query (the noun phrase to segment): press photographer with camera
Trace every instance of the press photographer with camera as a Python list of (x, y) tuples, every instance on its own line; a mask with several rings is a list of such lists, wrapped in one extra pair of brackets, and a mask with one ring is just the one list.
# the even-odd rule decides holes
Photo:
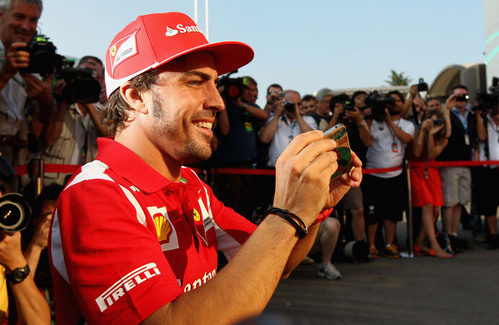
[[(222, 90), (221, 94), (225, 104), (226, 109), (219, 113), (217, 118), (218, 140), (218, 147), (216, 153), (216, 162), (218, 167), (235, 168), (253, 168), (257, 161), (258, 156), (257, 149), (257, 133), (268, 117), (268, 113), (261, 109), (256, 103), (258, 93), (257, 82), (251, 77), (247, 76), (236, 78), (225, 76), (220, 79), (219, 86)], [(254, 200), (254, 176), (244, 175), (238, 175), (216, 174), (215, 179), (215, 192), (229, 205), (244, 216), (251, 217), (252, 211), (255, 207)]]
[[(33, 62), (33, 58), (28, 49), (28, 44), (36, 33), (37, 23), (42, 11), (42, 0), (1, 0), (0, 5), (0, 54), (2, 58), (0, 66), (0, 151), (11, 165), (25, 164), (29, 157), (26, 148), (28, 144), (28, 133), (33, 133), (36, 137), (40, 135), (43, 125), (52, 114), (55, 107), (53, 99), (51, 84), (53, 70), (42, 74), (42, 79), (28, 72)], [(17, 184), (10, 183), (6, 185), (15, 192)]]
[[(373, 140), (367, 123), (363, 118), (359, 108), (366, 105), (358, 101), (356, 105), (351, 103), (350, 98), (345, 94), (340, 94), (332, 98), (330, 105), (333, 116), (330, 122), (331, 127), (337, 123), (341, 123), (345, 125), (347, 129), (350, 147), (364, 163), (367, 150), (371, 145)], [(351, 229), (347, 229), (352, 235), (354, 241), (364, 241), (365, 223), (363, 203), (363, 194), (360, 186), (349, 190), (342, 200), (344, 210), (348, 219), (352, 219), (345, 224), (351, 224)], [(355, 92), (352, 97), (354, 101), (365, 92)]]
[(12, 193), (0, 198), (0, 316), (0, 323), (4, 318), (8, 318), (9, 323), (36, 324), (50, 324), (50, 311), (47, 302), (34, 281), (34, 277), (42, 250), (46, 248), (50, 223), (50, 218), (39, 219), (34, 226), (33, 234), (26, 248), (23, 253), (21, 239), (21, 231), (31, 224), (31, 210), (20, 194)]
[[(388, 95), (382, 95), (375, 91), (366, 97), (366, 104), (372, 111), (368, 124), (372, 138), (372, 145), (367, 149), (366, 159), (367, 163), (366, 168), (385, 168), (401, 166), (404, 158), (406, 147), (412, 140), (415, 129), (411, 122), (402, 118), (403, 102), (403, 96), (397, 91), (388, 92)], [(382, 220), (385, 232), (385, 247), (379, 247), (384, 255), (391, 258), (399, 258), (400, 254), (397, 247), (394, 243), (397, 221), (402, 220), (402, 213), (404, 209), (406, 200), (405, 182), (403, 169), (393, 171), (366, 175), (363, 182), (364, 206), (366, 213), (367, 237), (370, 248), (370, 258), (376, 258), (380, 256), (379, 250), (375, 247), (375, 237), (378, 225)]]
[[(499, 165), (493, 166), (476, 166), (473, 175), (473, 182), (475, 182), (476, 198), (476, 206), (478, 214), (484, 216), (487, 224), (487, 231), (485, 235), (487, 246), (490, 250), (499, 248), (499, 236), (497, 232), (497, 209), (499, 205), (499, 197), (497, 194), (497, 189), (499, 182)], [(475, 113), (481, 117), (477, 121), (477, 129), (478, 147), (475, 153), (478, 157), (478, 161), (499, 161), (499, 87), (497, 85), (490, 87), (491, 95), (488, 94), (489, 100), (481, 101), (480, 106), (476, 107)]]
[[(435, 232), (435, 223), (438, 217), (440, 208), (443, 204), (441, 181), (440, 175), (437, 168), (428, 166), (428, 163), (434, 162), (436, 157), (440, 154), (447, 144), (446, 129), (445, 121), (441, 110), (427, 110), (424, 114), (419, 127), (417, 129), (409, 151), (409, 159), (416, 162), (425, 163), (425, 167), (419, 166), (415, 166), (410, 169), (411, 189), (411, 202), (413, 207), (421, 208), (421, 228), (414, 242), (414, 253), (417, 255), (428, 255), (443, 258), (451, 258), (453, 255), (443, 249), (437, 240)], [(430, 246), (425, 245), (425, 238), (427, 238)], [(415, 98), (415, 104), (417, 104), (417, 98)]]
[(281, 85), (276, 83), (273, 83), (267, 87), (266, 99), (266, 103), (264, 107), (264, 111), (268, 113), (268, 114), (275, 113), (276, 107), (282, 102), (284, 93), (283, 94), (283, 89)]
[(332, 118), (332, 113), (330, 107), (330, 102), (334, 95), (334, 93), (331, 89), (327, 88), (322, 88), (317, 92), (316, 97), (316, 111), (311, 115), (314, 119), (317, 125), (319, 130), (325, 131), (329, 129), (328, 122), (329, 124)]
[(275, 112), (268, 120), (266, 124), (259, 133), (260, 139), (265, 143), (270, 143), (269, 152), (269, 156), (268, 167), (274, 167), (279, 156), (294, 138), (298, 135), (318, 128), (314, 118), (310, 116), (304, 116), (300, 115), (301, 96), (296, 90), (286, 90), (283, 102), (276, 107)]
[[(104, 88), (104, 68), (101, 60), (93, 56), (84, 56), (80, 60), (76, 69), (66, 68), (61, 71), (62, 78), (55, 87), (57, 102), (57, 110), (50, 122), (46, 126), (42, 135), (47, 146), (41, 155), (46, 163), (81, 165), (94, 159), (97, 154), (97, 136), (111, 136), (110, 131), (101, 123), (101, 93)], [(61, 173), (45, 173), (45, 185), (54, 182), (63, 185), (67, 174)]]
[[(459, 84), (453, 87), (452, 92), (446, 102), (446, 110), (450, 111), (451, 132), (447, 145), (437, 159), (441, 161), (469, 161), (473, 159), (473, 149), (477, 142), (477, 127), (480, 119), (480, 115), (473, 112), (467, 86)], [(444, 203), (442, 210), (442, 219), (445, 230), (444, 234), (446, 241), (446, 245), (445, 249), (452, 254), (457, 250), (465, 249), (469, 243), (464, 239), (458, 238), (457, 232), (458, 232), (463, 207), (471, 201), (471, 174), (470, 167), (464, 166), (458, 166), (456, 167), (442, 167), (439, 169), (442, 183), (442, 188)]]

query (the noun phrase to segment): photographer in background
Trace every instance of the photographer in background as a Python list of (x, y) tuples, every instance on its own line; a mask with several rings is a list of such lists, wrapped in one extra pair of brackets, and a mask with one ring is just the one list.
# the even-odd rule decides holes
[(275, 113), (271, 115), (266, 124), (259, 133), (260, 139), (265, 143), (270, 143), (268, 167), (275, 167), (277, 159), (280, 155), (293, 139), (293, 138), (302, 133), (317, 129), (317, 125), (313, 117), (309, 116), (301, 116), (300, 112), (301, 100), (300, 94), (294, 90), (285, 90), (284, 101), (276, 107)]
[[(97, 154), (97, 136), (111, 136), (110, 132), (101, 122), (101, 110), (97, 107), (100, 100), (99, 92), (88, 97), (95, 97), (96, 103), (88, 103), (86, 99), (81, 102), (71, 102), (75, 99), (68, 98), (70, 95), (66, 95), (68, 84), (62, 81), (56, 85), (56, 92), (60, 92), (57, 102), (57, 109), (55, 114), (49, 124), (45, 127), (43, 132), (44, 140), (48, 147), (42, 152), (42, 157), (46, 163), (65, 164), (80, 165), (93, 160)], [(91, 56), (85, 56), (80, 60), (76, 71), (87, 71), (93, 75), (95, 80), (100, 84), (101, 89), (104, 89), (104, 70), (102, 62), (97, 57)], [(66, 174), (62, 173), (45, 173), (45, 185), (54, 182), (60, 185), (64, 184)]]
[(328, 88), (322, 88), (317, 92), (316, 97), (316, 101), (317, 105), (316, 112), (311, 115), (314, 119), (317, 125), (320, 130), (324, 131), (328, 129), (328, 124), (332, 117), (332, 113), (330, 107), (330, 102), (334, 94), (332, 90)]
[[(26, 148), (27, 144), (28, 132), (33, 133), (36, 137), (40, 134), (45, 122), (44, 118), (50, 117), (54, 106), (51, 87), (51, 75), (45, 76), (43, 80), (32, 74), (20, 72), (21, 69), (30, 67), (30, 53), (25, 50), (29, 42), (36, 32), (37, 23), (42, 11), (42, 0), (1, 0), (0, 5), (0, 100), (0, 152), (13, 165), (27, 163), (28, 155)], [(17, 190), (13, 182), (6, 185), (9, 191)]]
[[(253, 168), (257, 161), (257, 132), (270, 116), (255, 103), (258, 95), (257, 83), (252, 77), (246, 76), (228, 81), (221, 80), (220, 84), (225, 87), (238, 87), (237, 93), (233, 93), (228, 89), (222, 89), (222, 95), (226, 108), (218, 114), (217, 128), (219, 132), (217, 155), (217, 167), (238, 168)], [(253, 203), (254, 196), (254, 180), (252, 176), (244, 175), (237, 175), (217, 174), (216, 179), (216, 193), (238, 212), (249, 219), (252, 215), (252, 210), (257, 205)]]
[[(471, 173), (469, 167), (441, 167), (439, 171), (441, 176), (444, 205), (442, 209), (442, 219), (445, 230), (444, 234), (446, 243), (445, 248), (449, 253), (453, 254), (455, 250), (460, 250), (468, 247), (468, 242), (464, 239), (458, 238), (457, 232), (458, 232), (463, 207), (471, 201)], [(437, 159), (441, 161), (468, 161), (472, 160), (472, 148), (476, 142), (477, 124), (480, 118), (479, 114), (474, 114), (468, 103), (470, 98), (467, 87), (463, 85), (458, 85), (453, 88), (452, 93), (446, 103), (446, 109), (450, 109), (451, 133), (448, 139), (448, 144)]]
[[(35, 222), (31, 238), (24, 252), (22, 250), (21, 235), (21, 231), (7, 232), (0, 228), (0, 324), (7, 318), (9, 323), (15, 324), (17, 320), (21, 324), (50, 324), (50, 310), (46, 300), (39, 290), (34, 281), (36, 271), (41, 252), (47, 247), (48, 236), (51, 216), (46, 218), (40, 218)], [(0, 194), (2, 197), (4, 188), (2, 188)], [(7, 285), (10, 289), (8, 295)]]
[[(341, 94), (332, 98), (331, 103), (331, 109), (333, 116), (330, 122), (331, 127), (338, 123), (344, 124), (347, 129), (350, 147), (358, 156), (364, 162), (367, 150), (372, 144), (372, 139), (368, 125), (362, 116), (358, 105), (352, 105), (347, 94)], [(347, 235), (348, 240), (360, 241), (364, 240), (365, 226), (363, 203), (363, 194), (361, 188), (359, 187), (354, 189), (352, 188), (345, 195), (341, 201), (347, 218), (346, 225), (351, 224), (351, 234)]]
[(283, 98), (283, 89), (281, 85), (276, 83), (274, 83), (267, 87), (266, 103), (263, 110), (269, 114), (274, 113), (278, 105), (282, 102)]
[[(499, 205), (499, 195), (497, 195), (497, 187), (499, 183), (499, 165), (493, 166), (477, 166), (472, 178), (476, 184), (476, 189), (477, 209), (479, 214), (485, 216), (488, 230), (486, 234), (487, 249), (495, 249), (499, 248), (499, 236), (497, 233), (497, 209)], [(499, 161), (499, 97), (496, 93), (495, 102), (490, 110), (482, 106), (480, 110), (475, 111), (476, 115), (481, 117), (477, 121), (477, 127), (478, 149), (479, 161)]]
[[(375, 92), (369, 95), (365, 101), (372, 110), (371, 118), (368, 123), (372, 139), (372, 145), (367, 149), (366, 159), (367, 163), (366, 168), (385, 168), (401, 166), (404, 158), (406, 147), (412, 140), (415, 130), (414, 125), (401, 117), (403, 106), (403, 99), (401, 94), (396, 91), (383, 96)], [(379, 251), (375, 246), (375, 237), (379, 222), (383, 221), (385, 233), (385, 246), (382, 251), (384, 255), (391, 258), (399, 258), (400, 254), (396, 245), (394, 244), (397, 222), (402, 220), (402, 213), (404, 209), (406, 200), (405, 180), (403, 170), (399, 169), (394, 171), (366, 175), (363, 184), (364, 203), (367, 210), (366, 217), (368, 242), (370, 246), (369, 254), (371, 258), (379, 258)]]
[(303, 116), (307, 115), (313, 115), (316, 111), (317, 105), (315, 97), (312, 95), (308, 94), (304, 96), (302, 100), (301, 113)]

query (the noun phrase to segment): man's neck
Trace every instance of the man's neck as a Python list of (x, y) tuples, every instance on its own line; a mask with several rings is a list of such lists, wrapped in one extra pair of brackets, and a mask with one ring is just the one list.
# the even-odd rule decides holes
[(180, 178), (182, 163), (174, 159), (165, 153), (161, 153), (158, 149), (147, 137), (143, 132), (134, 132), (133, 128), (137, 125), (132, 123), (124, 130), (116, 134), (115, 140), (129, 149), (139, 156), (142, 160), (159, 173), (172, 182), (179, 182)]

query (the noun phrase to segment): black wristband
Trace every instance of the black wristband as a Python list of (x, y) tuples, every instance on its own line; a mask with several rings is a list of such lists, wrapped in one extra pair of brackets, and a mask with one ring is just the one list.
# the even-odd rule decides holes
[(300, 238), (298, 239), (302, 239), (308, 234), (308, 229), (303, 221), (296, 215), (289, 211), (285, 209), (281, 209), (276, 207), (271, 207), (266, 210), (264, 214), (257, 219), (257, 224), (259, 224), (267, 215), (272, 214), (276, 215), (289, 222), (296, 230), (296, 235)]

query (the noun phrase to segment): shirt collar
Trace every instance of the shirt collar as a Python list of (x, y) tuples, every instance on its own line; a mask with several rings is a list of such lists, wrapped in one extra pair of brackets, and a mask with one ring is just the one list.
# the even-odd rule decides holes
[(174, 187), (179, 186), (179, 183), (172, 182), (159, 173), (146, 163), (139, 156), (123, 145), (109, 138), (98, 138), (98, 154), (96, 159), (102, 161), (110, 167), (110, 169), (117, 173), (138, 188), (148, 193), (156, 192), (165, 187)]

